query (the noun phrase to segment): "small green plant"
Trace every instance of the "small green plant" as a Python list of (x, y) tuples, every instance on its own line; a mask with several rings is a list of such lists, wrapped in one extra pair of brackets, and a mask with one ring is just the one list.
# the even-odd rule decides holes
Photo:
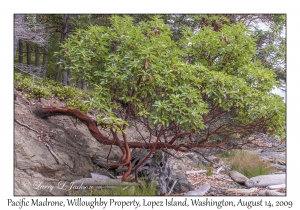
[(35, 85), (31, 86), (33, 87), (31, 92), (27, 97), (28, 99), (36, 97), (39, 98), (47, 98), (51, 96), (52, 94), (50, 90), (49, 89), (49, 88), (41, 86)]
[(206, 175), (208, 176), (212, 176), (213, 174), (213, 167), (210, 165), (204, 165), (204, 164), (200, 162), (198, 166), (200, 169), (207, 170)]
[(207, 172), (206, 173), (207, 176), (212, 176), (213, 174), (213, 167), (209, 166), (210, 167), (206, 167)]
[(66, 100), (66, 106), (73, 108), (77, 108), (83, 112), (88, 113), (93, 106), (90, 104), (86, 103), (86, 99), (93, 97), (94, 92), (85, 92), (75, 87), (68, 86), (64, 86), (52, 80), (35, 78), (21, 73), (15, 72), (14, 77), (14, 85), (17, 89), (28, 93), (27, 97), (28, 99), (37, 98), (44, 98), (46, 99), (52, 96), (57, 96), (61, 100)]
[(227, 153), (227, 158), (230, 164), (232, 169), (237, 171), (243, 174), (249, 178), (256, 176), (269, 174), (272, 170), (272, 169), (269, 165), (269, 164), (260, 159), (258, 155), (251, 152), (245, 151), (231, 151), (228, 155)]
[(67, 107), (74, 108), (81, 110), (82, 112), (87, 113), (90, 111), (90, 108), (82, 101), (77, 98), (73, 98), (75, 99), (71, 99), (67, 100), (67, 104), (66, 102)]
[(52, 92), (62, 100), (70, 98), (81, 97), (83, 97), (83, 92), (79, 89), (74, 87), (66, 86), (61, 86), (59, 87), (55, 86), (53, 87), (52, 88)]

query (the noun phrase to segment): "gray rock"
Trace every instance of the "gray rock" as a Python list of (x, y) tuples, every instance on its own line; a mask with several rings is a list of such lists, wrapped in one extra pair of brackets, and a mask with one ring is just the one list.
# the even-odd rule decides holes
[(265, 194), (265, 195), (270, 196), (284, 196), (287, 194), (279, 192), (278, 192), (274, 190), (267, 190)]
[(191, 170), (191, 167), (186, 166), (186, 163), (185, 163), (181, 161), (180, 162), (174, 163), (173, 162), (174, 165), (172, 167), (173, 170), (177, 170), (184, 171)]
[(212, 163), (207, 160), (201, 156), (200, 155), (199, 161), (199, 165), (208, 166), (212, 166)]
[(217, 168), (223, 165), (224, 163), (220, 158), (216, 157), (211, 155), (211, 156), (206, 157), (206, 159), (210, 161), (211, 162), (213, 167), (216, 168)]
[[(15, 182), (14, 189), (14, 195), (31, 195), (35, 196), (44, 195), (69, 195), (68, 187), (73, 180), (91, 176), (90, 173), (95, 170), (91, 158), (92, 154), (100, 153), (104, 156), (108, 154), (109, 150), (109, 146), (101, 145), (93, 138), (84, 124), (74, 124), (75, 120), (67, 116), (57, 116), (46, 119), (38, 118), (32, 114), (28, 105), (23, 101), (19, 100), (15, 105), (15, 119), (24, 124), (39, 132), (43, 131), (43, 139), (46, 139), (50, 149), (39, 138), (39, 134), (23, 126), (16, 122), (14, 124), (14, 178)], [(111, 155), (115, 155), (121, 151), (113, 148)]]
[(174, 181), (174, 180), (178, 180), (177, 181), (173, 189), (173, 192), (171, 193), (179, 193), (179, 194), (188, 192), (189, 191), (193, 190), (193, 187), (190, 182), (189, 182), (184, 174), (177, 172), (179, 173), (174, 173), (172, 176), (172, 182), (170, 182), (169, 186), (170, 188)]
[(240, 184), (244, 184), (248, 179), (247, 177), (240, 173), (236, 171), (230, 171), (230, 172), (229, 176), (236, 182)]
[(250, 188), (253, 187), (265, 187), (270, 185), (274, 185), (285, 184), (286, 180), (286, 175), (284, 174), (277, 174), (273, 175), (265, 175), (254, 177), (253, 177), (249, 179), (245, 182), (245, 185)]
[(110, 177), (103, 175), (95, 173), (91, 173), (92, 178), (96, 178), (107, 179), (112, 179)]
[(286, 188), (286, 184), (281, 184), (279, 185), (271, 185), (267, 187), (267, 188), (271, 190), (278, 189), (285, 189)]
[[(187, 164), (190, 165), (190, 166), (196, 168), (200, 166), (198, 165), (202, 163), (199, 161), (200, 157), (199, 155), (193, 152), (189, 152), (191, 153), (187, 153), (185, 156), (183, 161)], [(192, 169), (187, 169), (190, 170)]]
[(266, 192), (269, 190), (260, 190), (258, 194), (260, 196), (266, 196)]
[(199, 188), (195, 190), (187, 192), (187, 193), (184, 194), (186, 195), (190, 195), (201, 196), (205, 194), (211, 187), (209, 184), (205, 184), (203, 185)]

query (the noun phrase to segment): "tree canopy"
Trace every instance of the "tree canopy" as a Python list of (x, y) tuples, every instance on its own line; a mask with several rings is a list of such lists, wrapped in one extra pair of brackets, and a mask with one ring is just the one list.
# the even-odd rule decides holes
[[(172, 32), (159, 16), (154, 16), (152, 20), (135, 25), (130, 17), (112, 16), (111, 21), (111, 27), (90, 26), (87, 30), (79, 30), (71, 36), (63, 46), (66, 58), (63, 63), (64, 67), (79, 76), (87, 80), (96, 90), (99, 94), (99, 98), (93, 100), (95, 107), (99, 107), (104, 114), (97, 120), (108, 123), (117, 122), (124, 123), (131, 114), (147, 119), (151, 126), (168, 126), (171, 122), (175, 122), (185, 130), (196, 132), (209, 127), (208, 121), (212, 121), (216, 114), (230, 115), (231, 124), (235, 121), (234, 126), (245, 127), (252, 125), (257, 128), (256, 122), (263, 121), (259, 129), (267, 131), (273, 130), (282, 134), (285, 120), (285, 108), (281, 98), (269, 92), (275, 87), (279, 85), (272, 70), (265, 68), (256, 58), (256, 45), (249, 30), (241, 23), (227, 25), (217, 31), (205, 26), (201, 30), (195, 31), (185, 27), (182, 32), (183, 36), (177, 43), (172, 38)], [(127, 115), (117, 119), (115, 112), (121, 107), (120, 100), (126, 104)]]

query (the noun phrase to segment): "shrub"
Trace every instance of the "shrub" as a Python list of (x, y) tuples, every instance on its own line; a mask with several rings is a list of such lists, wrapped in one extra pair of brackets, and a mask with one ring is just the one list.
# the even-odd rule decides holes
[(14, 84), (17, 89), (28, 93), (27, 97), (28, 99), (35, 98), (44, 98), (46, 99), (54, 95), (58, 97), (61, 100), (66, 100), (66, 105), (72, 108), (76, 108), (86, 113), (90, 111), (93, 106), (94, 105), (90, 103), (86, 103), (86, 99), (93, 97), (93, 92), (87, 93), (75, 87), (68, 86), (64, 86), (52, 80), (42, 79), (36, 78), (16, 72), (14, 75)]

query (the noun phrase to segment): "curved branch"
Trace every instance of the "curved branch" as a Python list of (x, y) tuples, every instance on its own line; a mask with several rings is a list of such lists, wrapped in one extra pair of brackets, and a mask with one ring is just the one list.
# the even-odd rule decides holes
[[(61, 107), (46, 107), (42, 106), (44, 107), (40, 107), (33, 111), (37, 116), (41, 117), (45, 117), (59, 115), (64, 115), (73, 116), (77, 118), (85, 124), (86, 124), (90, 132), (95, 139), (102, 144), (109, 145), (114, 145), (120, 147), (122, 151), (126, 153), (126, 144), (122, 140), (116, 141), (113, 139), (108, 138), (101, 134), (97, 126), (95, 121), (90, 118), (90, 117), (76, 109)], [(188, 147), (180, 145), (173, 145), (168, 143), (162, 142), (155, 143), (135, 142), (127, 142), (129, 148), (137, 148), (152, 149), (155, 144), (156, 144), (156, 149), (160, 149), (164, 148), (171, 149), (176, 150), (174, 151), (188, 152)], [(126, 158), (124, 157), (123, 162)]]
[(77, 118), (85, 124), (86, 124), (89, 129), (90, 132), (93, 137), (102, 144), (108, 145), (112, 145), (122, 146), (120, 142), (116, 142), (113, 140), (108, 138), (101, 134), (97, 127), (95, 122), (89, 117), (85, 114), (76, 109), (60, 107), (40, 107), (33, 111), (35, 115), (41, 117), (45, 117), (59, 115), (66, 115), (73, 116)]

